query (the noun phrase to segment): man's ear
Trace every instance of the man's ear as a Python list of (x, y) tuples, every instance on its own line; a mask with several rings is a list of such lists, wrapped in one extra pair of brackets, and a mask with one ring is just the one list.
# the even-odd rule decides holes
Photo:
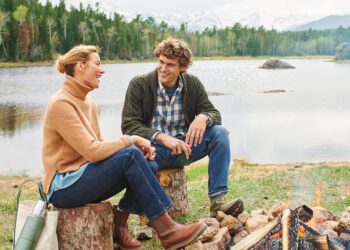
[(180, 68), (180, 72), (183, 73), (187, 71), (188, 69), (188, 67), (184, 66)]

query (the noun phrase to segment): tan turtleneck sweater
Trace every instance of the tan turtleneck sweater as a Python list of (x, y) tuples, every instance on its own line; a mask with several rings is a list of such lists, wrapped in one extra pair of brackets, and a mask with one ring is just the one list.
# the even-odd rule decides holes
[(79, 82), (72, 77), (67, 76), (62, 87), (50, 100), (47, 107), (44, 118), (43, 130), (43, 141), (42, 156), (44, 167), (44, 173), (42, 178), (44, 192), (48, 193), (53, 178), (57, 172), (62, 173), (70, 171), (76, 171), (82, 165), (88, 162), (95, 162), (105, 159), (120, 150), (131, 145), (130, 137), (126, 136), (122, 136), (118, 139), (111, 141), (103, 141), (98, 124), (98, 118), (97, 107), (94, 101), (87, 94), (93, 89)]

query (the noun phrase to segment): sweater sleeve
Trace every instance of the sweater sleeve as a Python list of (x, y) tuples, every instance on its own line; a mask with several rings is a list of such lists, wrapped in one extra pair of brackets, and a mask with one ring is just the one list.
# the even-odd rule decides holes
[[(121, 125), (123, 134), (132, 135), (138, 135), (147, 139), (150, 140), (153, 135), (156, 131), (151, 128), (147, 126), (146, 121), (143, 117), (143, 112), (146, 107), (143, 107), (143, 98), (145, 98), (141, 85), (139, 81), (143, 81), (135, 77), (130, 83), (127, 90), (124, 103), (122, 114), (122, 123)], [(151, 102), (146, 105), (153, 105)]]
[(51, 125), (60, 135), (66, 143), (70, 145), (75, 150), (90, 162), (96, 162), (105, 159), (120, 150), (131, 145), (131, 142), (128, 136), (123, 136), (118, 139), (111, 141), (100, 141), (92, 135), (90, 124), (84, 124), (83, 119), (76, 111), (74, 106), (66, 100), (61, 100), (52, 104), (48, 119), (51, 121)]

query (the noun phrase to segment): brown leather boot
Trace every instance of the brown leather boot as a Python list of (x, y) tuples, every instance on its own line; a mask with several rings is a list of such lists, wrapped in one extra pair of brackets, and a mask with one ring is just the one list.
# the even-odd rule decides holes
[(115, 226), (114, 233), (114, 240), (117, 244), (122, 250), (137, 250), (142, 249), (142, 243), (137, 240), (129, 234), (127, 221), (129, 216), (129, 213), (123, 211), (118, 209), (115, 205), (114, 208), (114, 228)]
[(167, 250), (174, 250), (188, 245), (192, 243), (196, 238), (198, 236), (205, 230), (207, 224), (201, 223), (196, 223), (185, 225), (178, 224), (172, 220), (170, 216), (166, 213), (160, 216), (156, 219), (149, 222), (149, 226), (151, 226), (156, 232), (160, 240), (163, 247)]

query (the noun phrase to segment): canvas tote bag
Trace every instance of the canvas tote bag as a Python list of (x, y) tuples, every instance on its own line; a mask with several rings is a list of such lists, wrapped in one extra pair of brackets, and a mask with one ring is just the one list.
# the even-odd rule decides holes
[[(54, 211), (50, 205), (46, 212), (45, 223), (36, 246), (35, 249), (38, 250), (58, 250), (58, 241), (56, 232), (58, 219), (59, 211)], [(26, 200), (20, 201), (20, 197), (21, 189), (18, 194), (17, 200), (18, 204), (17, 207), (17, 212), (15, 228), (14, 235), (14, 247), (19, 237), (28, 215), (31, 214), (36, 204), (36, 201), (30, 200)], [(39, 189), (40, 191), (40, 186)]]

